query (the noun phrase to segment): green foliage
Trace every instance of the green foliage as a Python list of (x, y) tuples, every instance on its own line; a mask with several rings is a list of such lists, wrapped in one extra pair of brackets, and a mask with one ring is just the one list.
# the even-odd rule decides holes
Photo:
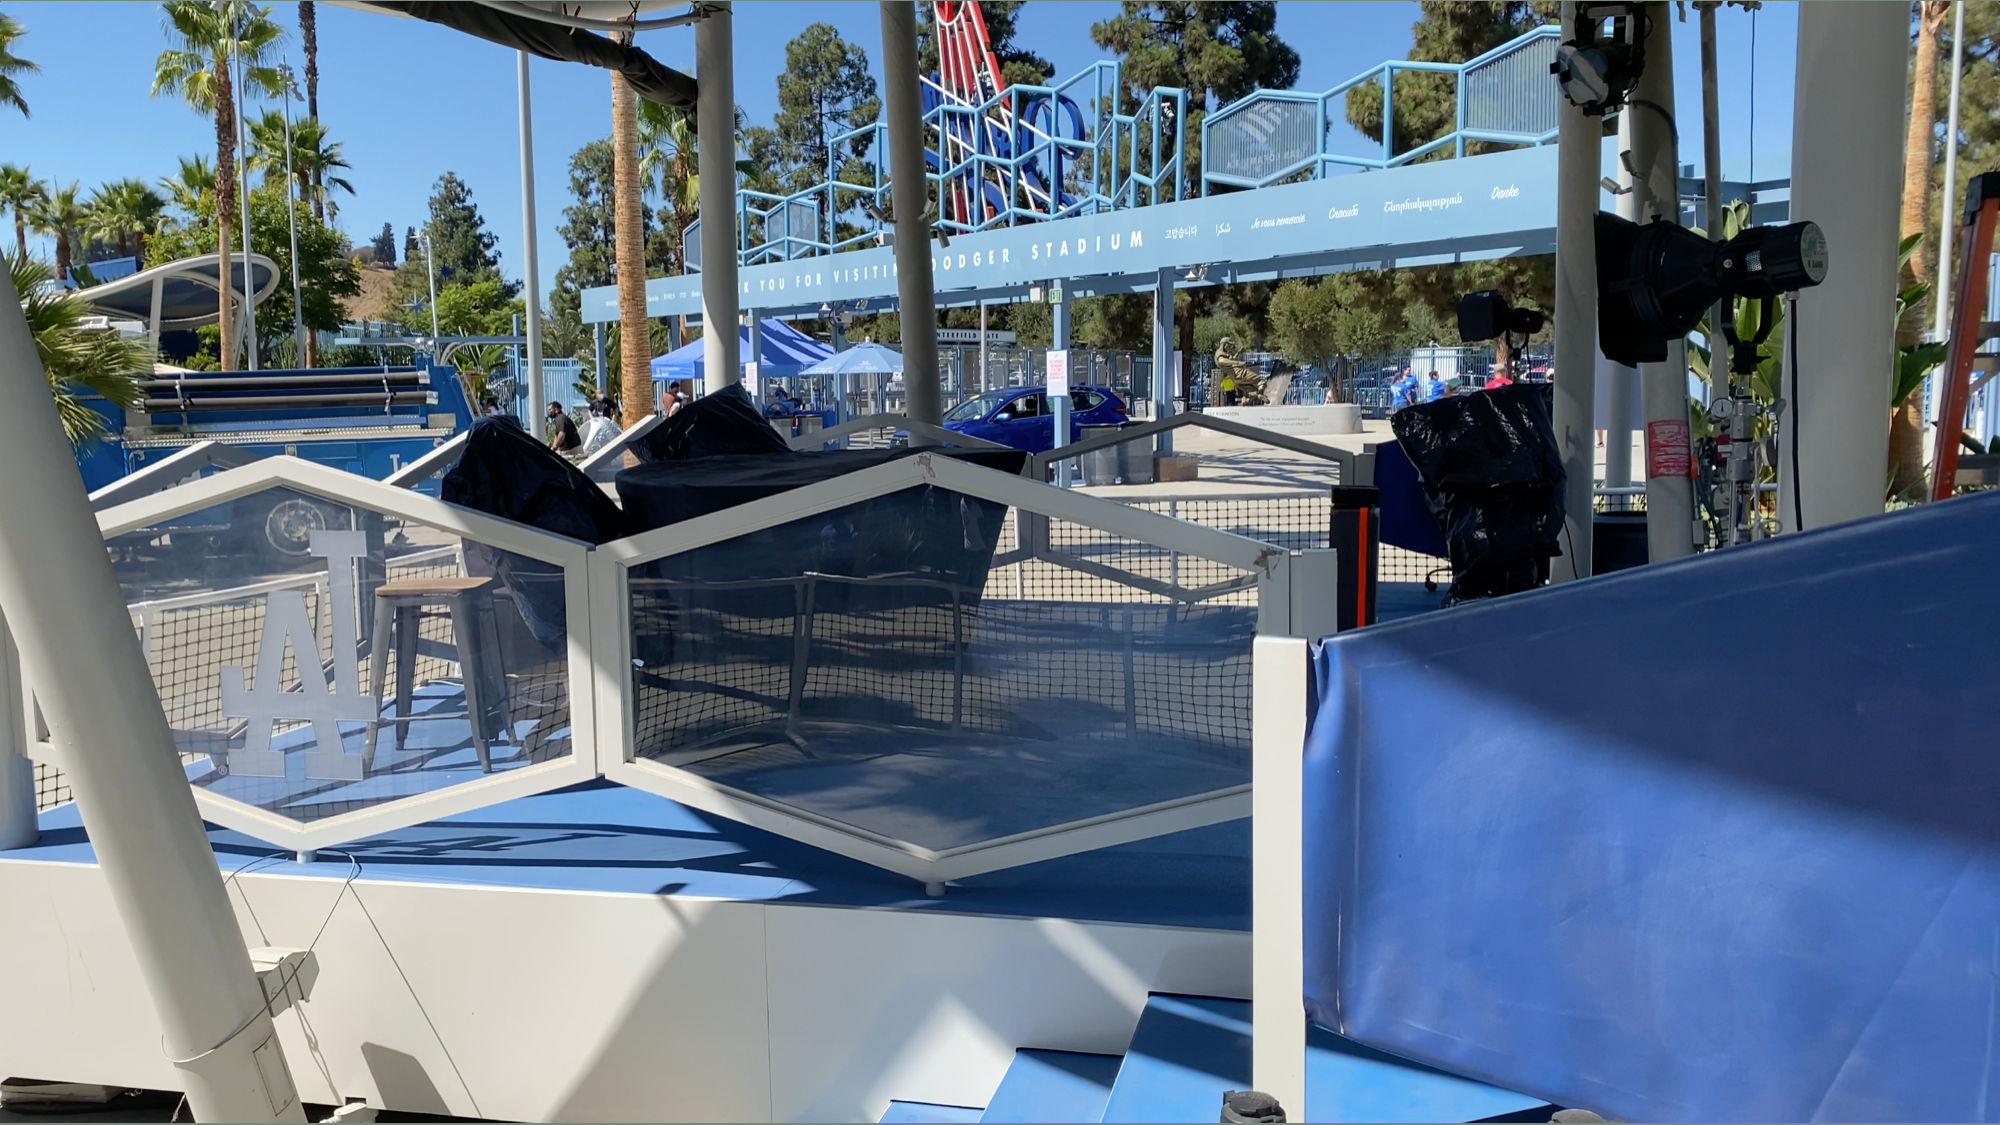
[(330, 193), (337, 191), (354, 194), (352, 183), (336, 174), (351, 167), (342, 154), (342, 143), (329, 140), (325, 123), (304, 117), (287, 123), (281, 111), (269, 110), (246, 122), (248, 147), (245, 157), (246, 167), (261, 172), (267, 185), (291, 174), (297, 181), (299, 198), (311, 201), (316, 217), (330, 219), (337, 218), (337, 207)]
[(180, 209), (183, 218), (194, 219), (198, 214), (202, 198), (214, 194), (216, 187), (214, 167), (210, 159), (200, 153), (192, 157), (179, 159), (177, 172), (173, 176), (162, 177), (158, 183), (161, 189), (166, 192), (174, 206)]
[(55, 241), (55, 264), (59, 278), (69, 278), (74, 242), (82, 235), (89, 220), (89, 209), (79, 198), (79, 183), (73, 180), (68, 186), (47, 191), (35, 204), (28, 221), (37, 231), (52, 236)]
[(130, 178), (102, 185), (88, 202), (89, 213), (86, 228), (91, 237), (113, 244), (121, 257), (136, 251), (143, 256), (144, 238), (157, 230), (164, 218), (166, 200), (144, 182)]
[[(315, 217), (304, 202), (292, 204), (297, 222), (300, 284), (305, 326), (312, 331), (337, 330), (346, 318), (340, 299), (359, 294), (359, 268), (346, 251), (342, 235)], [(250, 194), (250, 230), (254, 250), (276, 262), (282, 282), (257, 306), (261, 343), (268, 345), (289, 334), (292, 318), (290, 225), (285, 192), (278, 186), (256, 188)], [(196, 222), (171, 222), (148, 242), (146, 263), (153, 266), (185, 257), (215, 253), (215, 197), (211, 194), (201, 203)]]
[(1226, 2), (1222, 0), (1122, 0), (1119, 15), (1096, 23), (1090, 31), (1095, 44), (1119, 54), (1127, 104), (1135, 104), (1157, 86), (1177, 87), (1188, 92), (1188, 116), (1184, 126), (1187, 164), (1191, 177), (1199, 167), (1200, 126), (1213, 101), (1218, 108), (1262, 88), (1288, 89), (1297, 81), (1301, 61), (1296, 51), (1279, 38), (1275, 30), (1277, 7), (1273, 2)]
[[(1421, 0), (1419, 20), (1412, 27), (1413, 45), (1406, 58), (1414, 61), (1460, 63), (1469, 60), (1539, 25), (1557, 20), (1559, 4), (1545, 0)], [(1400, 154), (1453, 131), (1456, 120), (1456, 83), (1450, 74), (1404, 73), (1396, 77), (1393, 150)], [(1376, 142), (1382, 139), (1383, 91), (1379, 82), (1370, 81), (1350, 89), (1346, 96), (1346, 119), (1358, 131)], [(1481, 151), (1484, 146), (1469, 146), (1468, 151)]]
[[(503, 335), (512, 331), (513, 318), (524, 314), (524, 303), (520, 298), (509, 296), (503, 283), (498, 278), (484, 278), (471, 282), (455, 282), (439, 288), (437, 303), (437, 321), (442, 333), (457, 335)], [(410, 315), (408, 328), (429, 334), (430, 315), (426, 310)]]
[(874, 78), (869, 74), (867, 53), (862, 47), (846, 42), (831, 23), (813, 23), (785, 46), (786, 66), (778, 81), (778, 110), (774, 122), (776, 168), (781, 169), (790, 192), (824, 181), (830, 164), (844, 167), (867, 155), (870, 138), (866, 134), (835, 146), (832, 137), (876, 120), (882, 107)]
[[(499, 257), (494, 251), (497, 238), (488, 230), (468, 187), (454, 172), (447, 171), (436, 181), (429, 203), (429, 219), (425, 227), (431, 239), (433, 262), (440, 285), (450, 282), (469, 282), (489, 278), (500, 279)], [(518, 283), (504, 283), (509, 298), (518, 291)]]
[(1954, 19), (1946, 18), (1941, 29), (1935, 83), (1936, 124), (1934, 157), (1930, 162), (1933, 228), (1947, 215), (1955, 233), (1962, 221), (1966, 187), (1972, 176), (2000, 169), (2000, 0), (1973, 0), (1962, 5), (1965, 31), (1964, 66), (1961, 75), (1957, 178), (1952, 200), (1941, 198), (1953, 48)]
[(0, 104), (12, 106), (25, 117), (29, 116), (29, 107), (18, 85), (18, 75), (40, 72), (38, 65), (15, 54), (12, 48), (26, 33), (19, 21), (9, 14), (0, 12)]
[(47, 185), (33, 177), (26, 168), (10, 164), (0, 165), (0, 207), (12, 211), (16, 236), (16, 255), (26, 256), (26, 233), (31, 215), (47, 195)]
[(396, 263), (396, 241), (392, 223), (385, 222), (381, 231), (370, 243), (377, 264), (393, 267)]
[(1357, 274), (1334, 274), (1312, 283), (1298, 278), (1279, 285), (1270, 302), (1270, 334), (1277, 347), (1293, 364), (1315, 364), (1330, 375), (1346, 374), (1347, 378), (1328, 384), (1341, 402), (1353, 401), (1352, 366), (1344, 361), (1387, 347), (1392, 337), (1388, 318), (1380, 303), (1370, 298), (1369, 287)]
[(123, 340), (117, 332), (83, 327), (91, 313), (84, 299), (50, 284), (51, 272), (45, 263), (28, 256), (7, 253), (3, 256), (66, 434), (75, 446), (105, 431), (104, 419), (81, 402), (80, 392), (86, 390), (128, 409), (137, 409), (145, 396), (138, 380), (151, 373), (153, 358), (142, 342)]

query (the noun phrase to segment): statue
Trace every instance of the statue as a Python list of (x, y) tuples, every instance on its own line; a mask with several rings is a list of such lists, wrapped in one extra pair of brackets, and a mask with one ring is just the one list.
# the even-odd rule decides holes
[(1237, 357), (1237, 347), (1232, 338), (1223, 337), (1217, 345), (1207, 385), (1207, 406), (1244, 405), (1266, 405), (1265, 379)]

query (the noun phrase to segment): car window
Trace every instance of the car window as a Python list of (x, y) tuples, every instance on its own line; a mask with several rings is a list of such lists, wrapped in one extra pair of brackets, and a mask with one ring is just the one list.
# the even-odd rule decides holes
[(982, 418), (1005, 399), (1005, 395), (1000, 392), (990, 392), (962, 402), (944, 415), (943, 420), (948, 422), (957, 421), (970, 421)]
[(1070, 393), (1072, 409), (1078, 412), (1085, 412), (1095, 408), (1104, 401), (1104, 396), (1100, 393), (1087, 390), (1075, 390)]
[(1012, 403), (1008, 409), (1016, 419), (1042, 416), (1044, 412), (1044, 396), (1039, 393), (1023, 396)]

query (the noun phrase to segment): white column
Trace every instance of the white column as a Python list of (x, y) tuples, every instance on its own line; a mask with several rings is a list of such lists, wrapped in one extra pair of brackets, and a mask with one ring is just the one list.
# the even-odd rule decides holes
[(887, 125), (894, 227), (894, 254), (897, 273), (907, 414), (912, 420), (940, 424), (942, 405), (930, 247), (930, 225), (924, 214), (928, 195), (924, 133), (917, 66), (916, 6), (911, 0), (882, 0), (879, 7), (883, 49), (884, 121)]
[(1311, 1121), (1306, 1098), (1307, 1021), (1304, 1012), (1303, 753), (1308, 717), (1306, 705), (1311, 663), (1307, 641), (1294, 636), (1259, 636), (1253, 641), (1252, 816), (1252, 1087), (1275, 1097), (1293, 1121)]
[[(1957, 186), (1958, 135), (1960, 127), (1961, 80), (1964, 68), (1964, 23), (1965, 5), (1961, 3), (1953, 6), (1953, 47), (1947, 118), (1947, 141), (1937, 243), (1938, 271), (1932, 298), (1935, 312), (1933, 335), (1935, 339), (1946, 339), (1950, 322), (1948, 318), (1952, 282), (1952, 255), (1961, 217), (1960, 193)], [(1935, 385), (1934, 374), (1926, 379), (1926, 384)]]
[[(1174, 279), (1176, 270), (1163, 268), (1157, 272), (1154, 294), (1152, 343), (1154, 419), (1164, 420), (1173, 414), (1174, 375)], [(1162, 432), (1156, 436), (1156, 453), (1165, 455), (1173, 452), (1172, 432)]]
[[(1647, 427), (1648, 470), (1646, 485), (1649, 560), (1656, 563), (1693, 554), (1694, 518), (1692, 482), (1685, 474), (1663, 475), (1650, 471), (1661, 460), (1685, 464), (1689, 460), (1687, 373), (1685, 341), (1670, 342), (1666, 361), (1641, 366), (1640, 395)], [(1642, 223), (1657, 216), (1677, 224), (1679, 220), (1677, 149), (1671, 117), (1674, 107), (1670, 4), (1655, 2), (1644, 6), (1654, 32), (1646, 38), (1644, 72), (1624, 113), (1631, 115), (1635, 188)]]
[[(1598, 356), (1595, 369), (1604, 373), (1607, 425), (1606, 434), (1605, 475), (1607, 487), (1626, 487), (1632, 484), (1631, 456), (1633, 436), (1630, 420), (1633, 416), (1638, 374), (1635, 368), (1603, 360)], [(1627, 109), (1619, 113), (1616, 180), (1624, 191), (1616, 195), (1614, 209), (1618, 216), (1634, 222), (1639, 221), (1638, 196), (1632, 189), (1634, 178), (1625, 166), (1624, 154), (1631, 150), (1631, 126), (1634, 110)]]
[(544, 408), (542, 328), (540, 302), (537, 229), (532, 138), (532, 103), (530, 87), (530, 55), (522, 50), (517, 59), (518, 98), (524, 240), (523, 253), (527, 384), (530, 409), (537, 417)]
[(163, 1029), (161, 1048), (176, 1064), (196, 1121), (304, 1121), (304, 1116), (175, 747), (81, 481), (74, 472), (47, 471), (72, 457), (41, 377), (39, 361), (10, 280), (0, 279), (0, 414), (16, 421), (18, 432), (0, 448), (0, 475), (35, 486), (0, 489), (0, 598), (64, 764), (90, 841)]
[(30, 743), (26, 726), (25, 693), (18, 653), (5, 623), (4, 617), (0, 617), (0, 851), (28, 846), (38, 840), (38, 813), (33, 762), (27, 756)]
[[(1887, 410), (1894, 350), (1893, 302), (1896, 293), (1901, 144), (1908, 52), (1908, 6), (1888, 0), (1857, 0), (1851, 3), (1799, 5), (1791, 198), (1792, 219), (1816, 221), (1825, 235), (1831, 262), (1823, 284), (1802, 291), (1787, 323), (1779, 501), (1785, 529), (1793, 529), (1796, 493), (1807, 529), (1883, 513), (1888, 441)], [(1800, 369), (1790, 368), (1794, 346)], [(1790, 473), (1796, 456), (1800, 480)]]
[(703, 355), (704, 389), (710, 393), (740, 381), (737, 223), (735, 207), (735, 163), (732, 4), (718, 1), (696, 25), (696, 75), (699, 88), (697, 112), (700, 237), (702, 260)]
[[(1601, 172), (1601, 123), (1563, 99), (1559, 100), (1556, 269), (1554, 303), (1555, 369), (1553, 426), (1566, 475), (1564, 556), (1550, 570), (1553, 580), (1559, 582), (1591, 575), (1595, 456), (1595, 372), (1596, 286), (1593, 217), (1598, 209)], [(1574, 0), (1562, 4), (1562, 26), (1574, 26)]]
[(154, 362), (158, 362), (160, 342), (160, 323), (162, 306), (164, 279), (157, 276), (152, 283), (150, 297), (150, 311), (148, 323), (148, 346), (149, 356)]

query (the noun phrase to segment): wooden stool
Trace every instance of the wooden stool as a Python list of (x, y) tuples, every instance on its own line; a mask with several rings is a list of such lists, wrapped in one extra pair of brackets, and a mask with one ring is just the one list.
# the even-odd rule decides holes
[[(481, 636), (494, 623), (491, 590), (494, 579), (489, 577), (414, 578), (386, 583), (376, 589), (371, 647), (370, 696), (382, 700), (390, 655), (394, 653), (396, 684), (393, 720), (374, 719), (367, 727), (363, 757), (363, 776), (371, 770), (380, 726), (386, 721), (395, 725), (399, 747), (406, 737), (409, 722), (465, 718), (471, 727), (473, 743), (482, 771), (491, 772), (486, 707), (498, 703), (504, 715), (506, 693), (504, 675), (498, 682), (499, 699), (488, 702), (481, 699), (493, 682), (488, 679)], [(450, 616), (460, 665), (465, 710), (461, 713), (411, 715), (420, 624), (428, 607), (442, 606)]]

